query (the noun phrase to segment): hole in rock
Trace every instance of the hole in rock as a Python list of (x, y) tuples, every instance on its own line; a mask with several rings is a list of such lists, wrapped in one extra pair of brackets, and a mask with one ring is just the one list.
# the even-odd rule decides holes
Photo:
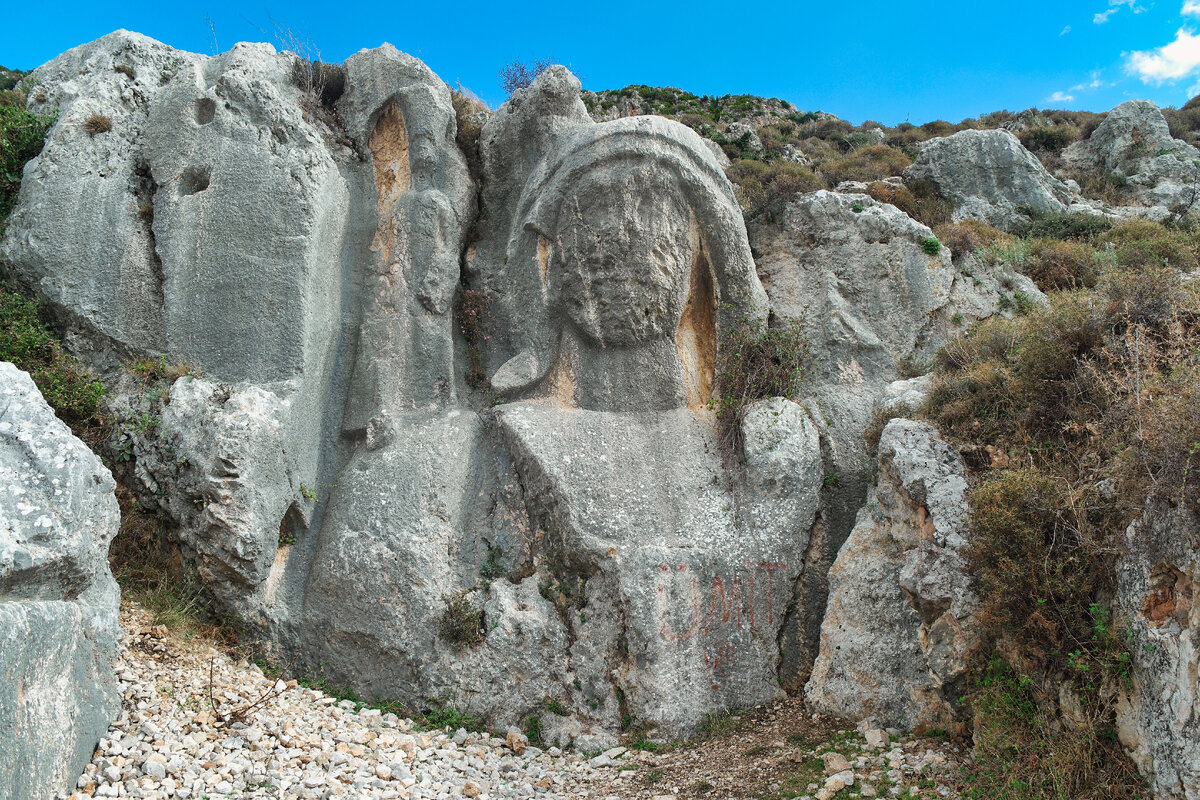
[(197, 101), (195, 111), (196, 122), (201, 125), (205, 125), (211, 123), (215, 117), (216, 105), (215, 101), (209, 98), (203, 98)]
[(192, 195), (204, 191), (209, 187), (210, 181), (210, 170), (206, 167), (193, 167), (185, 170), (182, 174), (179, 180), (179, 188), (181, 195)]
[(292, 504), (280, 522), (278, 543), (281, 548), (288, 545), (295, 544), (307, 530), (307, 524), (301, 510), (296, 504)]

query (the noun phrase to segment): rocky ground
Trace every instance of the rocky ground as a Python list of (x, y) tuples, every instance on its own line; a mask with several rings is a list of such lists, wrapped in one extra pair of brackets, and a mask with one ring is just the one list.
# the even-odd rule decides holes
[(124, 701), (121, 715), (103, 738), (72, 796), (159, 798), (428, 798), (644, 798), (742, 798), (957, 797), (959, 746), (928, 739), (903, 740), (883, 732), (839, 730), (831, 720), (811, 717), (797, 701), (760, 709), (741, 719), (715, 719), (705, 741), (652, 749), (619, 747), (600, 754), (540, 750), (514, 730), (503, 737), (460, 730), (423, 730), (417, 723), (286, 681), (266, 677), (259, 667), (199, 640), (173, 637), (141, 608), (126, 603), (121, 622), (127, 632), (118, 669)]

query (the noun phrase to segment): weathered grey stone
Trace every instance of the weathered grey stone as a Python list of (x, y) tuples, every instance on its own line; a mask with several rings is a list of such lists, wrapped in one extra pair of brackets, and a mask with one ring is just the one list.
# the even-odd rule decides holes
[(354, 374), (344, 428), (363, 431), (377, 414), (450, 404), (456, 395), (452, 302), (459, 282), (459, 260), (468, 226), (475, 215), (474, 190), (464, 159), (455, 143), (456, 125), (448, 87), (421, 62), (386, 45), (377, 49), (361, 51), (346, 61), (348, 90), (342, 105), (350, 135), (367, 144), (374, 173), (377, 225), (371, 248), (374, 253), (362, 303), (363, 317)]
[(955, 260), (944, 246), (932, 257), (923, 248), (933, 232), (894, 207), (861, 195), (822, 191), (800, 196), (788, 206), (779, 226), (759, 222), (750, 228), (759, 274), (768, 293), (774, 315), (785, 320), (801, 319), (814, 361), (810, 385), (806, 387), (834, 478), (824, 487), (823, 514), (809, 554), (802, 586), (797, 589), (798, 615), (786, 634), (784, 679), (804, 678), (816, 652), (819, 628), (826, 607), (825, 575), (866, 497), (871, 467), (861, 436), (889, 385), (907, 371), (924, 367), (945, 337), (997, 312), (1003, 296), (1019, 289), (1035, 303), (1044, 298), (1028, 278), (971, 261)]
[[(494, 421), (462, 408), (420, 413), (386, 406), (369, 425), (365, 441), (337, 478), (305, 584), (298, 657), (361, 690), (415, 699), (443, 695), (498, 724), (515, 724), (551, 696), (574, 713), (546, 732), (555, 742), (601, 742), (629, 713), (671, 735), (688, 730), (715, 708), (758, 703), (776, 696), (777, 632), (788, 608), (787, 588), (801, 567), (821, 474), (815, 429), (796, 404), (776, 401), (754, 409), (746, 418), (746, 498), (742, 506), (724, 484), (712, 418), (702, 407), (711, 394), (716, 337), (741, 314), (761, 318), (766, 308), (730, 187), (697, 135), (681, 125), (647, 117), (592, 124), (578, 99), (578, 81), (562, 68), (551, 68), (488, 119), (482, 139), (485, 173), (483, 232), (469, 255), (472, 287), (489, 295), (494, 313), (486, 358), (494, 390), (528, 399), (498, 406)], [(483, 612), (482, 643), (457, 647), (438, 632), (449, 602), (459, 596)], [(404, 378), (404, 391), (422, 391), (420, 375)], [(714, 608), (693, 608), (702, 592)], [(392, 363), (371, 352), (380, 370)], [(648, 257), (660, 270), (643, 272)]]
[[(291, 78), (294, 58), (277, 55), (269, 45), (241, 44), (213, 59), (174, 50), (140, 35), (119, 31), (63, 54), (35, 72), (31, 108), (59, 114), (41, 155), (28, 163), (20, 203), (8, 226), (0, 257), (19, 281), (38, 290), (60, 310), (133, 352), (171, 352), (224, 379), (275, 380), (312, 366), (310, 347), (329, 338), (337, 315), (327, 313), (338, 287), (337, 255), (347, 206), (346, 189), (318, 131), (304, 120)], [(96, 114), (110, 118), (112, 130), (91, 136), (84, 124)], [(211, 335), (216, 320), (220, 320), (222, 336)]]
[(1012, 133), (1002, 130), (965, 130), (948, 137), (937, 138), (923, 144), (916, 160), (904, 173), (906, 180), (928, 180), (955, 205), (953, 219), (975, 218), (1004, 229), (1011, 229), (1027, 218), (1019, 209), (1025, 206), (1044, 214), (1067, 213), (1071, 193), (1064, 184), (1052, 176)]
[(0, 798), (15, 800), (69, 792), (99, 740), (121, 708), (114, 668), (121, 633), (117, 625), (118, 591), (107, 563), (107, 550), (120, 522), (111, 474), (50, 410), (28, 375), (7, 362), (0, 362), (0, 709), (0, 764)]
[(1118, 565), (1117, 622), (1130, 638), (1128, 647), (1132, 660), (1131, 684), (1117, 707), (1119, 737), (1141, 771), (1149, 779), (1156, 797), (1174, 800), (1196, 800), (1200, 795), (1200, 684), (1197, 673), (1200, 626), (1200, 522), (1190, 510), (1154, 504), (1128, 528)]
[(744, 122), (733, 122), (726, 127), (725, 135), (727, 139), (736, 142), (745, 142), (744, 151), (752, 153), (762, 153), (764, 148), (760, 138), (755, 130)]
[(907, 729), (953, 728), (960, 718), (958, 682), (966, 672), (968, 656), (979, 636), (974, 614), (978, 603), (969, 586), (964, 550), (968, 543), (965, 465), (955, 449), (940, 439), (932, 425), (895, 418), (885, 428), (879, 443), (879, 477), (830, 573), (829, 605), (821, 630), (820, 651), (804, 693), (807, 701), (824, 714)]
[(717, 443), (708, 422), (687, 409), (629, 415), (521, 403), (503, 407), (499, 420), (514, 452), (534, 521), (569, 562), (569, 571), (588, 575), (583, 604), (570, 617), (575, 653), (581, 648), (605, 654), (609, 669), (587, 673), (583, 690), (602, 696), (618, 688), (628, 713), (665, 731), (689, 731), (710, 711), (765, 702), (777, 696), (778, 633), (786, 615), (790, 589), (801, 569), (822, 475), (816, 429), (797, 405), (779, 398), (752, 408), (745, 423), (747, 487), (742, 503), (725, 488)]
[(292, 384), (223, 386), (201, 377), (183, 376), (170, 386), (166, 404), (127, 407), (125, 414), (132, 421), (122, 424), (115, 450), (132, 458), (132, 479), (159, 508), (177, 522), (176, 535), (209, 591), (230, 611), (250, 621), (263, 613), (263, 595), (281, 536), (292, 537), (309, 522), (320, 487), (315, 470), (290, 453), (293, 437), (286, 428), (294, 417)]
[(1192, 210), (1200, 199), (1200, 150), (1171, 136), (1168, 124), (1155, 104), (1146, 100), (1130, 100), (1114, 108), (1086, 140), (1075, 143), (1063, 151), (1064, 163), (1077, 169), (1125, 176), (1136, 198), (1152, 209), (1149, 213), (1124, 209), (1113, 209), (1118, 215), (1126, 217), (1136, 215), (1161, 220), (1176, 210)]

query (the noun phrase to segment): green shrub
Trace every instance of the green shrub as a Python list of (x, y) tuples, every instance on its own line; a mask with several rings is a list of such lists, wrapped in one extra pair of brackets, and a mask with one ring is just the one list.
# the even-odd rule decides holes
[(990, 473), (970, 493), (972, 545), (970, 568), (982, 606), (981, 616), (992, 631), (1022, 645), (1020, 655), (1042, 663), (1047, 659), (1056, 659), (1065, 668), (1067, 654), (1091, 642), (1091, 604), (1100, 590), (1111, 587), (1112, 575), (1097, 542), (1082, 534), (1072, 512), (1077, 501), (1062, 484), (1038, 468)]
[[(1106, 603), (1115, 591), (1115, 561), (1126, 526), (1156, 500), (1200, 510), (1200, 399), (1200, 289), (1184, 283), (1178, 269), (1151, 261), (1136, 269), (1108, 264), (1093, 288), (1051, 292), (1050, 303), (1014, 320), (990, 320), (948, 343), (941, 352), (925, 412), (963, 452), (975, 474), (969, 498), (972, 546), (967, 563), (979, 600), (986, 664), (976, 672), (977, 686), (970, 697), (975, 713), (975, 762), (970, 768), (968, 798), (1093, 798), (1142, 796), (1142, 782), (1116, 742), (1114, 707), (1129, 678), (1130, 653)], [(1103, 235), (1103, 245), (1116, 249), (1150, 241), (1158, 248), (1188, 246), (1185, 234), (1151, 223), (1126, 223)], [(1029, 243), (1029, 264), (1065, 251), (1080, 262), (1090, 248), (1085, 243), (1040, 241)], [(1060, 712), (1060, 691), (1074, 699), (1078, 712)]]
[(1056, 125), (1051, 127), (1028, 128), (1017, 135), (1021, 142), (1027, 149), (1037, 152), (1059, 152), (1079, 138), (1079, 132), (1077, 128), (1067, 125)]
[(540, 717), (532, 715), (526, 718), (524, 725), (524, 732), (526, 737), (529, 742), (535, 745), (541, 743), (542, 733), (542, 723)]
[(957, 223), (944, 223), (935, 229), (935, 236), (957, 256), (974, 252), (1002, 240), (1011, 239), (1011, 236), (978, 220), (967, 219)]
[[(449, 728), (453, 730), (461, 728), (471, 731), (488, 732), (483, 722), (467, 712), (460, 711), (449, 704), (447, 699), (439, 698), (428, 698), (424, 707), (421, 712), (427, 724), (434, 728)], [(401, 716), (408, 716), (401, 711), (394, 712)]]
[(22, 108), (0, 105), (0, 226), (15, 205), (24, 166), (27, 162), (41, 152), (46, 134), (54, 121), (54, 117), (40, 116), (31, 114)]
[(1105, 218), (1084, 213), (1069, 213), (1048, 215), (1034, 214), (1030, 222), (1020, 230), (1021, 235), (1032, 238), (1047, 238), (1076, 240), (1091, 242), (1112, 228), (1113, 224)]
[(935, 237), (926, 237), (922, 243), (922, 249), (928, 256), (935, 256), (939, 254), (942, 246), (940, 241)]
[(1072, 171), (1069, 176), (1079, 184), (1082, 195), (1099, 200), (1109, 205), (1128, 205), (1130, 201), (1130, 191), (1128, 178), (1124, 174), (1116, 172), (1104, 172), (1096, 170)]
[(507, 64), (498, 71), (501, 88), (509, 98), (517, 91), (529, 87), (539, 75), (554, 64), (554, 60), (542, 58), (530, 63), (517, 60)]
[(12, 362), (20, 369), (29, 372), (47, 402), (64, 421), (76, 428), (95, 421), (105, 389), (72, 357), (64, 352), (61, 346), (38, 317), (38, 303), (9, 290), (0, 282), (0, 360)]
[(970, 698), (975, 712), (974, 755), (966, 770), (964, 798), (975, 800), (1129, 800), (1150, 796), (1110, 728), (1065, 723), (1053, 713), (1059, 699), (1045, 692), (1030, 675), (1017, 670), (1000, 657), (992, 657), (983, 668)]
[(934, 185), (927, 181), (913, 181), (899, 187), (890, 183), (876, 182), (869, 185), (867, 192), (872, 198), (895, 206), (916, 220), (931, 228), (935, 228), (950, 222), (953, 204), (939, 193)]
[(920, 129), (931, 137), (943, 137), (951, 135), (959, 131), (959, 127), (953, 124), (943, 120), (935, 120), (921, 125)]

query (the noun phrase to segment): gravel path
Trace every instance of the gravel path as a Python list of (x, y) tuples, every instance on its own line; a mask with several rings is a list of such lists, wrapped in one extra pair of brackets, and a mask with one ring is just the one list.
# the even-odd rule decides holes
[[(423, 730), (411, 720), (354, 705), (289, 681), (268, 679), (256, 665), (234, 659), (204, 642), (173, 639), (141, 609), (126, 603), (120, 621), (127, 632), (117, 670), (124, 699), (122, 716), (111, 726), (70, 797), (180, 798), (184, 800), (371, 798), (429, 800), (440, 798), (542, 798), (546, 800), (623, 799), (682, 800), (686, 797), (858, 797), (865, 778), (880, 784), (880, 795), (955, 797), (946, 781), (929, 780), (930, 774), (950, 775), (944, 768), (955, 757), (902, 742), (873, 751), (846, 734), (832, 738), (851, 761), (829, 765), (812, 759), (822, 748), (806, 744), (810, 737), (824, 738), (834, 729), (813, 724), (797, 703), (760, 711), (736, 734), (661, 753), (615, 749), (593, 757), (531, 746), (514, 730), (505, 739), (464, 730)], [(858, 770), (858, 785), (830, 792), (836, 771), (844, 778)], [(908, 794), (917, 778), (924, 778), (919, 793)], [(747, 750), (747, 742), (766, 742)]]

